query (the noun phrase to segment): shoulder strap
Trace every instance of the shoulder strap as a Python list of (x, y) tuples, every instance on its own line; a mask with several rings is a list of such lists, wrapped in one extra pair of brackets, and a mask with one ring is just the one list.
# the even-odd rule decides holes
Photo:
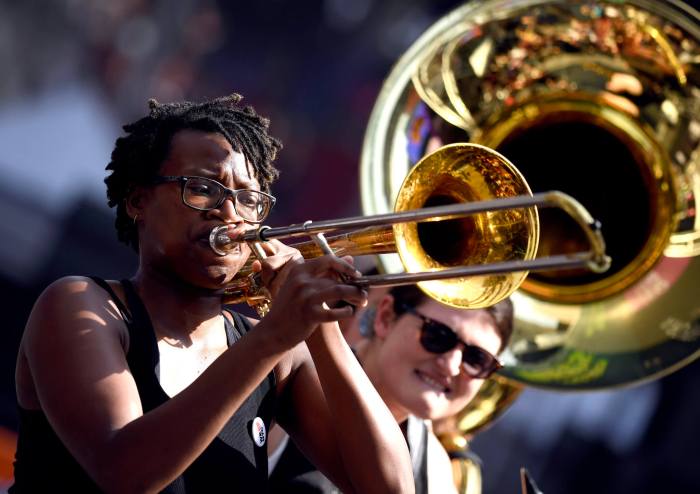
[(146, 321), (150, 324), (150, 318), (140, 298), (136, 292), (134, 287), (130, 280), (124, 279), (120, 281), (124, 289), (126, 301), (131, 310), (133, 320)]
[(150, 355), (149, 360), (149, 365), (152, 364), (156, 366), (156, 370), (158, 373), (158, 349), (152, 322), (146, 308), (131, 282), (127, 278), (120, 281), (123, 285), (127, 303), (130, 308), (134, 324), (139, 329), (130, 328), (130, 336), (132, 342), (136, 342), (139, 348), (144, 349), (148, 349), (146, 354)]
[(132, 321), (131, 313), (127, 307), (117, 295), (109, 284), (103, 279), (99, 277), (95, 276), (88, 277), (99, 286), (105, 290), (110, 296), (119, 310), (120, 314), (127, 325), (131, 323)]
[(128, 364), (137, 386), (141, 400), (144, 413), (153, 409), (169, 399), (159, 384), (160, 368), (160, 359), (158, 346), (152, 323), (146, 308), (133, 285), (127, 278), (121, 281), (124, 290), (127, 304), (131, 309), (133, 323), (128, 325), (130, 341), (129, 350), (126, 356)]
[[(244, 335), (250, 331), (253, 327), (249, 320), (244, 316), (234, 311), (227, 308), (223, 308), (225, 325), (228, 346), (232, 345)], [(272, 371), (268, 374), (267, 381), (270, 387), (269, 389), (274, 389), (277, 383), (275, 373), (276, 372)], [(231, 321), (227, 315), (233, 319), (233, 325)]]
[(406, 429), (406, 436), (413, 465), (416, 494), (427, 492), (427, 455), (428, 431), (426, 422), (409, 414)]
[[(251, 329), (252, 327), (249, 321), (238, 313), (227, 308), (223, 308), (226, 332), (229, 346), (239, 339)], [(233, 321), (232, 325), (229, 318), (225, 315), (228, 314)]]

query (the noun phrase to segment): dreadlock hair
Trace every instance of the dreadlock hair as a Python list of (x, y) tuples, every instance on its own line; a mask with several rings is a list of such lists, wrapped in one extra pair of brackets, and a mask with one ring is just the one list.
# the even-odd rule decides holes
[(253, 172), (263, 191), (269, 192), (271, 183), (278, 177), (278, 170), (272, 165), (277, 153), (282, 147), (281, 142), (268, 134), (269, 120), (258, 115), (252, 107), (240, 105), (241, 95), (233, 94), (200, 103), (186, 101), (162, 104), (153, 99), (148, 100), (149, 115), (123, 127), (127, 135), (118, 138), (106, 169), (112, 172), (105, 179), (109, 207), (116, 207), (115, 225), (119, 240), (138, 251), (138, 232), (133, 220), (127, 215), (126, 200), (136, 186), (152, 184), (169, 152), (172, 138), (180, 130), (189, 129), (220, 133), (225, 137), (235, 151), (242, 153), (253, 168)]
[[(498, 351), (499, 354), (507, 345), (510, 339), (513, 328), (513, 304), (509, 297), (497, 303), (483, 309), (493, 318), (496, 328), (501, 340), (501, 344)], [(398, 317), (406, 312), (406, 306), (415, 308), (428, 299), (428, 296), (419, 288), (415, 285), (400, 285), (390, 289), (389, 293), (393, 298), (393, 310)]]

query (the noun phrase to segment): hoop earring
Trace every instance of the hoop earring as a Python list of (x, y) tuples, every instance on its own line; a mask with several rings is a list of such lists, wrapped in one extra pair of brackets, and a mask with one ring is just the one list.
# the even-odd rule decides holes
[(137, 225), (138, 214), (136, 214), (133, 218), (133, 222), (134, 226), (138, 226)]

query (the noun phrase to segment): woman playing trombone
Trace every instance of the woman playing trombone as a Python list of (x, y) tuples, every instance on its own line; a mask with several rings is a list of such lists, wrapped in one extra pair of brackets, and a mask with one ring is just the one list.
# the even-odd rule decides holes
[(410, 458), (401, 431), (344, 341), (335, 321), (352, 316), (352, 307), (331, 308), (341, 300), (360, 307), (366, 303), (365, 292), (338, 280), (359, 276), (349, 260), (326, 256), (306, 261), (294, 250), (274, 240), (263, 247), (269, 257), (254, 264), (273, 295), (271, 312), (260, 321), (250, 320), (222, 307), (222, 291), (250, 256), (245, 243), (221, 257), (209, 249), (208, 236), (214, 227), (228, 225), (232, 232), (242, 232), (264, 221), (274, 201), (268, 190), (277, 173), (272, 163), (281, 144), (267, 134), (267, 122), (234, 95), (202, 103), (150, 104), (150, 114), (124, 128), (127, 134), (116, 141), (106, 181), (110, 205), (117, 208), (116, 228), (119, 238), (138, 251), (139, 268), (131, 278), (117, 282), (77, 276), (56, 280), (40, 295), (28, 320), (19, 353), (16, 376), (21, 425), (12, 493), (63, 490), (79, 492), (266, 492), (267, 480), (266, 431), (277, 422), (307, 451), (316, 465), (346, 492), (413, 492)]

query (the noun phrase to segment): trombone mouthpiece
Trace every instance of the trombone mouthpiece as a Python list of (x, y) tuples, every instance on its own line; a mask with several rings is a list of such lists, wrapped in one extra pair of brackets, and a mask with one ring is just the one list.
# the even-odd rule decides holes
[(209, 244), (212, 250), (217, 254), (221, 256), (224, 256), (237, 244), (227, 233), (229, 227), (226, 225), (222, 225), (212, 229), (209, 236)]

